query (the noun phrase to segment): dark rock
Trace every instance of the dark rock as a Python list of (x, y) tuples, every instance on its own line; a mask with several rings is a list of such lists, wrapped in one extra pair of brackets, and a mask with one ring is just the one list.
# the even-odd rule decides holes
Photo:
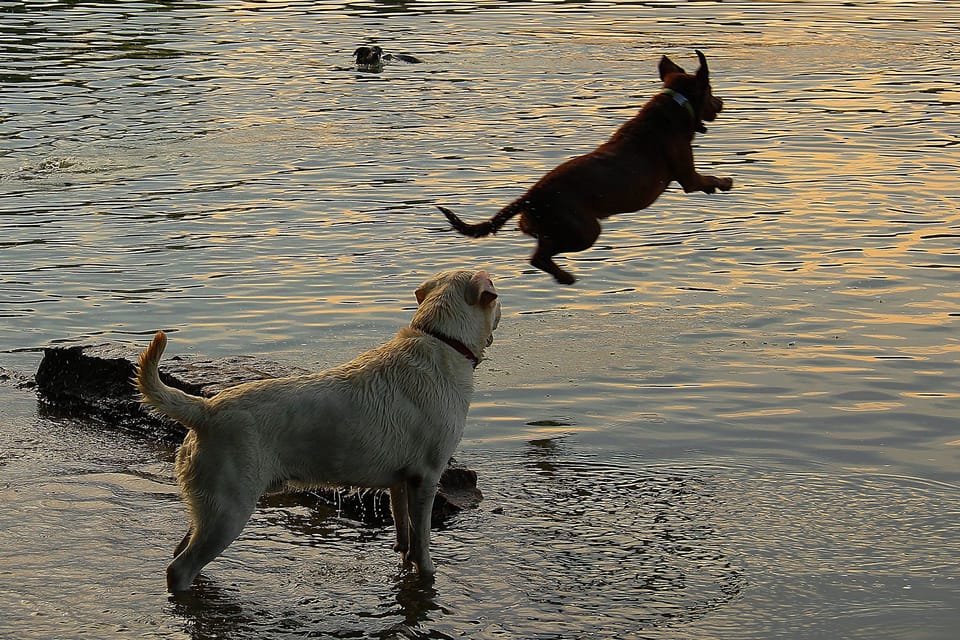
[[(172, 443), (180, 443), (186, 432), (184, 426), (143, 410), (132, 382), (139, 351), (124, 345), (109, 344), (90, 346), (51, 347), (46, 349), (34, 379), (42, 407), (48, 413), (81, 417), (133, 433)], [(232, 357), (217, 359), (174, 356), (163, 360), (160, 370), (162, 382), (192, 394), (209, 397), (226, 388), (245, 382), (307, 373), (303, 369), (257, 360), (251, 357)], [(464, 509), (477, 507), (482, 498), (477, 482), (477, 473), (451, 462), (441, 478), (433, 510), (433, 524), (437, 526)], [(309, 492), (320, 501), (334, 507), (345, 516), (371, 525), (390, 521), (389, 499), (387, 492), (370, 490), (346, 494), (330, 490)]]
[[(131, 380), (134, 374), (135, 350), (118, 345), (53, 347), (46, 349), (35, 376), (41, 406), (48, 413), (81, 417), (95, 420), (126, 431), (148, 435), (161, 440), (179, 442), (186, 433), (181, 425), (163, 420), (144, 411), (137, 400)], [(168, 384), (173, 382), (168, 378), (164, 378)]]
[[(477, 476), (476, 472), (460, 465), (452, 460), (441, 476), (432, 512), (432, 527), (441, 527), (448, 519), (464, 510), (478, 507), (483, 497), (481, 492), (477, 487)], [(368, 524), (380, 524), (392, 522), (388, 492), (379, 490), (337, 491), (320, 490), (312, 492), (318, 500), (347, 517)]]
[(439, 482), (438, 493), (433, 506), (432, 517), (434, 526), (439, 525), (448, 518), (466, 509), (477, 508), (483, 497), (482, 493), (477, 487), (478, 476), (476, 472), (452, 461), (443, 473)]

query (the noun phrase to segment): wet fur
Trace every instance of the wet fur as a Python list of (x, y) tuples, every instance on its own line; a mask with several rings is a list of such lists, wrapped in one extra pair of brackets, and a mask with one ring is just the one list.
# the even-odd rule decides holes
[(473, 362), (431, 332), (457, 339), (479, 359), (501, 317), (497, 293), (487, 272), (453, 271), (436, 275), (417, 289), (418, 308), (409, 327), (402, 328), (392, 340), (341, 366), (316, 374), (258, 381), (229, 388), (207, 400), (162, 384), (157, 367), (168, 339), (159, 331), (140, 358), (135, 382), (146, 406), (184, 424), (189, 431), (176, 456), (176, 476), (191, 519), (189, 530), (175, 550), (175, 557), (167, 570), (167, 588), (172, 592), (187, 591), (200, 571), (239, 535), (263, 493), (282, 487), (343, 486), (389, 489), (396, 530), (396, 550), (424, 576), (435, 573), (429, 550), (430, 517), (437, 483), (462, 435), (473, 386)]

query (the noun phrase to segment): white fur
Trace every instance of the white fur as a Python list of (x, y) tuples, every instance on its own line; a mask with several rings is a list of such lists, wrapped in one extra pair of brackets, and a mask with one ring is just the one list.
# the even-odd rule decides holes
[(409, 327), (402, 328), (392, 340), (343, 365), (317, 374), (252, 382), (228, 389), (207, 400), (162, 384), (157, 367), (167, 339), (160, 331), (141, 355), (136, 382), (146, 405), (185, 424), (190, 429), (177, 455), (176, 473), (192, 522), (167, 571), (167, 587), (172, 592), (187, 590), (201, 570), (238, 536), (264, 492), (277, 487), (344, 486), (389, 489), (397, 536), (396, 550), (424, 576), (435, 571), (429, 550), (430, 517), (438, 480), (462, 435), (473, 386), (472, 361), (428, 331), (457, 339), (480, 358), (500, 319), (500, 303), (487, 272), (451, 271), (434, 276), (417, 289), (418, 308)]

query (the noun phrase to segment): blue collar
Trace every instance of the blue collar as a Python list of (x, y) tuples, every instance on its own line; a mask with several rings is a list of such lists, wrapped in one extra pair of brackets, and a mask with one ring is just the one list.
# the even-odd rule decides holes
[(693, 107), (690, 101), (682, 94), (670, 88), (664, 88), (661, 93), (669, 96), (680, 106), (685, 108), (690, 116), (695, 121), (697, 121), (696, 115)]

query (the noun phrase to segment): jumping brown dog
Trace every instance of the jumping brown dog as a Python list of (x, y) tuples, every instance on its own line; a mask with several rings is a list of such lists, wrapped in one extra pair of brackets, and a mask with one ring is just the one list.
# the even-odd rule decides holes
[(552, 258), (559, 253), (582, 251), (592, 246), (601, 232), (600, 220), (615, 214), (640, 210), (652, 204), (672, 181), (677, 181), (687, 193), (697, 191), (712, 193), (717, 189), (728, 192), (732, 187), (732, 179), (701, 175), (695, 169), (691, 144), (696, 131), (706, 132), (703, 121), (713, 121), (722, 109), (723, 101), (713, 95), (705, 56), (697, 49), (700, 67), (695, 74), (689, 74), (664, 55), (659, 63), (659, 73), (665, 88), (644, 106), (637, 115), (620, 127), (609, 140), (590, 153), (568, 160), (545, 175), (522, 196), (505, 207), (490, 220), (476, 224), (465, 223), (449, 209), (439, 207), (456, 230), (465, 235), (479, 237), (495, 233), (513, 216), (520, 214), (519, 228), (539, 241), (530, 261), (533, 266), (552, 275), (561, 284), (574, 284), (574, 276), (557, 265)]

